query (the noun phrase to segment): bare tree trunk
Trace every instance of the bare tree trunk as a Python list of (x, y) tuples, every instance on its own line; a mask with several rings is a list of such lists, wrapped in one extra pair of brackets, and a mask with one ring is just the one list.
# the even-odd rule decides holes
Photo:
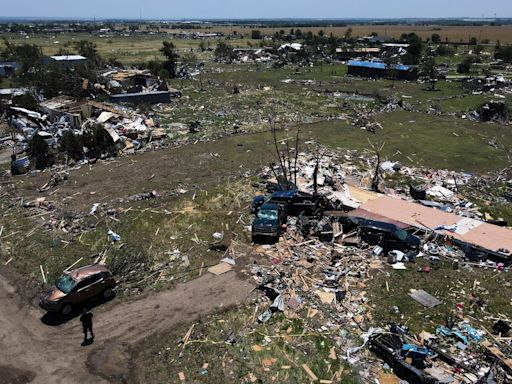
[(319, 167), (319, 162), (320, 158), (318, 156), (316, 159), (316, 162), (313, 174), (313, 181), (314, 193), (316, 196), (318, 190), (317, 179)]
[(282, 173), (285, 179), (286, 183), (288, 183), (288, 181), (286, 169), (285, 165), (281, 156), (281, 153), (279, 149), (278, 144), (277, 137), (275, 120), (273, 120), (272, 123), (272, 130), (275, 147), (277, 156), (279, 160)]
[(377, 154), (377, 160), (375, 172), (372, 182), (371, 187), (372, 191), (377, 192), (379, 192), (379, 183), (380, 163), (380, 151), (378, 151)]
[(286, 165), (287, 163), (287, 169), (289, 177), (289, 180), (291, 180), (293, 176), (292, 175), (292, 165), (290, 156), (290, 152), (289, 143), (287, 139), (286, 143), (286, 147), (287, 159), (285, 163)]
[(275, 177), (277, 182), (279, 183), (279, 179), (277, 174), (274, 169), (274, 164), (270, 163), (269, 165), (270, 165), (271, 170)]
[(301, 128), (297, 127), (297, 132), (295, 146), (295, 151), (294, 170), (294, 182), (296, 186), (297, 184), (297, 171), (298, 173), (297, 167), (299, 151), (299, 139), (300, 129)]

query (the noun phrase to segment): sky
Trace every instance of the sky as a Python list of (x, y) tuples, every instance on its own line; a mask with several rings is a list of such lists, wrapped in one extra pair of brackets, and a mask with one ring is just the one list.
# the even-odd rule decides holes
[(143, 19), (175, 19), (266, 18), (406, 18), (485, 17), (512, 17), (512, 0), (342, 0), (225, 0), (219, 1), (209, 0), (55, 0), (0, 0), (1, 4), (0, 17), (24, 17), (107, 18), (131, 18), (138, 19), (141, 14)]

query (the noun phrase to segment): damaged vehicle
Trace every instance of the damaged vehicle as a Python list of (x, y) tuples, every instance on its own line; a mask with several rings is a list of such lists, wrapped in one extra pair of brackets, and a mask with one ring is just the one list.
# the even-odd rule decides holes
[(69, 315), (75, 307), (83, 303), (92, 298), (101, 297), (108, 300), (114, 296), (115, 280), (110, 271), (104, 265), (90, 265), (67, 272), (57, 279), (54, 286), (42, 295), (39, 303), (40, 307), (49, 312), (56, 312), (62, 315)]
[(379, 221), (356, 217), (349, 216), (347, 222), (348, 226), (353, 226), (358, 227), (360, 238), (366, 243), (372, 245), (377, 245), (383, 248), (387, 252), (393, 250), (406, 250), (419, 251), (422, 239), (409, 233), (405, 230), (393, 224)]
[(268, 202), (261, 205), (252, 223), (252, 241), (254, 242), (260, 238), (265, 238), (271, 241), (277, 241), (284, 229), (287, 219), (287, 215), (286, 206), (282, 204), (270, 202)]

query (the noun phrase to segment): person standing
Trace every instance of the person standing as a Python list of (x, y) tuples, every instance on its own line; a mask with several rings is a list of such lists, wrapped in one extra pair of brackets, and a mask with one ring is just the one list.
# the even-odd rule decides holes
[(84, 342), (88, 342), (88, 332), (89, 332), (91, 336), (91, 340), (94, 340), (93, 327), (93, 323), (92, 321), (93, 315), (87, 308), (83, 308), (82, 315), (81, 314), (80, 321), (82, 324), (84, 336)]

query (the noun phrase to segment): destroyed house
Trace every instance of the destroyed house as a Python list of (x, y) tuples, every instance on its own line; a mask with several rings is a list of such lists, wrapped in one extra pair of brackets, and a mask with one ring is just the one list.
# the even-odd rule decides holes
[(435, 209), (416, 203), (382, 195), (365, 202), (359, 207), (366, 212), (366, 217), (373, 215), (397, 222), (420, 229), (430, 231), (435, 231), (444, 235), (462, 248), (478, 250), (488, 254), (492, 258), (508, 265), (511, 261), (512, 251), (512, 230), (484, 222)]
[(2, 88), (4, 89), (0, 89), (0, 99), (5, 100), (10, 100), (14, 97), (20, 96), (25, 94), (29, 92), (29, 89), (25, 88)]
[(82, 113), (84, 102), (80, 102), (68, 96), (61, 96), (42, 102), (40, 105), (41, 110), (48, 116), (48, 120), (53, 123), (57, 122), (61, 122), (64, 124), (68, 124), (70, 128), (79, 128), (82, 123)]
[[(108, 72), (102, 75), (112, 82), (116, 82), (119, 86), (127, 89), (135, 87), (143, 87), (145, 88), (150, 87), (157, 83), (158, 83), (158, 78), (152, 75), (149, 71), (141, 70), (119, 70), (121, 71)], [(112, 88), (113, 84), (110, 84)]]
[(381, 52), (381, 48), (365, 47), (360, 48), (348, 49), (336, 48), (336, 59), (344, 61), (360, 57), (366, 57), (370, 58), (379, 56)]
[[(363, 61), (353, 60), (348, 62), (347, 74), (353, 76), (372, 78), (385, 78), (390, 76), (390, 70), (385, 63), (381, 62)], [(395, 73), (396, 79), (415, 81), (418, 77), (417, 69), (406, 65), (397, 64), (392, 67)]]

